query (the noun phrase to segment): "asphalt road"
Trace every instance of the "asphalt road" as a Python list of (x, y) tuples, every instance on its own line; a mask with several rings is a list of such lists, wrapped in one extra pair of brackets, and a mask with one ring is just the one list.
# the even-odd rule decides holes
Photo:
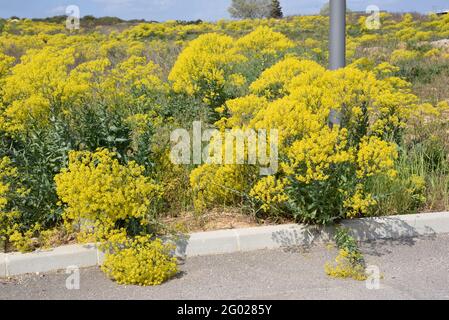
[(69, 275), (64, 272), (22, 276), (0, 281), (0, 299), (226, 299), (393, 299), (449, 299), (449, 234), (427, 238), (367, 243), (362, 246), (368, 264), (378, 266), (382, 275), (379, 289), (368, 290), (365, 282), (331, 279), (324, 272), (324, 264), (336, 256), (335, 250), (323, 245), (306, 248), (258, 251), (254, 252), (191, 258), (181, 265), (182, 272), (174, 279), (158, 287), (150, 287), (120, 286), (107, 279), (98, 268), (84, 269), (80, 271), (80, 290), (67, 290), (66, 281)]

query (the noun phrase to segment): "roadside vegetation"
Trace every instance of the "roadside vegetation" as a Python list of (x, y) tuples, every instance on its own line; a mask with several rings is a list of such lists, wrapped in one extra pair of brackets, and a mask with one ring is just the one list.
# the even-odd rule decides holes
[[(237, 211), (259, 222), (292, 221), (324, 225), (348, 218), (449, 210), (449, 104), (449, 16), (381, 13), (381, 29), (368, 30), (365, 16), (350, 12), (348, 31), (348, 67), (337, 71), (327, 71), (329, 18), (325, 16), (295, 16), (281, 19), (276, 18), (233, 21), (144, 23), (88, 18), (81, 21), (81, 30), (70, 32), (58, 18), (41, 21), (0, 19), (0, 237), (8, 250), (26, 251), (72, 241), (98, 241), (107, 244), (111, 255), (104, 267), (107, 273), (124, 283), (157, 284), (177, 272), (170, 258), (155, 267), (160, 273), (153, 278), (123, 278), (126, 268), (149, 269), (142, 265), (149, 255), (162, 256), (171, 249), (159, 243), (148, 245), (142, 240), (189, 230), (175, 220), (189, 213), (199, 219), (212, 210)], [(170, 133), (177, 128), (191, 129), (194, 120), (222, 131), (229, 129), (279, 129), (279, 171), (271, 176), (260, 176), (255, 165), (174, 165), (170, 159)], [(329, 126), (329, 114), (336, 109), (342, 117), (339, 125)], [(141, 252), (141, 260), (134, 260), (132, 252)]]
[(362, 253), (359, 248), (356, 240), (349, 234), (349, 230), (342, 227), (336, 228), (336, 234), (334, 238), (336, 246), (338, 250), (338, 254), (334, 262), (329, 262), (325, 264), (325, 271), (328, 276), (336, 278), (351, 278), (358, 281), (364, 281), (368, 278), (365, 261)]

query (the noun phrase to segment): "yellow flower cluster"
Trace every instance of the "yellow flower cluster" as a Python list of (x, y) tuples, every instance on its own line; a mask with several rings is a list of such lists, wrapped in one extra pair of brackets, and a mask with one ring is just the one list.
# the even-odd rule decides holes
[(273, 204), (281, 204), (288, 200), (288, 196), (285, 192), (285, 188), (287, 187), (288, 183), (287, 179), (276, 180), (274, 176), (269, 176), (259, 180), (256, 184), (252, 189), (249, 195), (260, 201), (262, 204), (261, 209), (266, 212), (267, 212), (271, 209)]
[(207, 34), (200, 36), (189, 44), (179, 56), (169, 76), (169, 80), (173, 82), (173, 89), (178, 92), (185, 92), (191, 95), (201, 95), (208, 100), (213, 100), (214, 96), (222, 90), (226, 82), (232, 74), (236, 63), (240, 62), (245, 58), (242, 56), (233, 52), (234, 40), (228, 36), (216, 34)]
[(220, 127), (232, 128), (247, 127), (258, 112), (266, 108), (268, 104), (268, 100), (263, 97), (259, 97), (255, 95), (250, 95), (243, 97), (234, 99), (226, 101), (226, 108), (229, 115), (227, 118), (225, 116), (217, 125)]
[[(222, 166), (206, 165), (196, 168), (190, 175), (191, 190), (196, 196), (195, 207), (203, 208), (216, 204), (238, 204), (243, 197), (255, 199), (262, 209), (268, 211), (278, 206), (290, 212), (296, 210), (301, 219), (306, 210), (313, 218), (326, 211), (344, 218), (369, 214), (379, 196), (368, 191), (369, 182), (377, 178), (395, 179), (394, 165), (398, 155), (396, 146), (407, 123), (443, 125), (447, 122), (447, 104), (418, 103), (418, 98), (411, 93), (412, 85), (394, 75), (410, 72), (409, 67), (421, 63), (433, 76), (446, 66), (448, 51), (443, 42), (432, 41), (449, 38), (449, 17), (432, 15), (417, 19), (411, 14), (397, 15), (381, 13), (382, 28), (374, 31), (366, 27), (366, 18), (352, 15), (348, 27), (348, 57), (351, 63), (348, 67), (337, 71), (326, 71), (323, 65), (327, 63), (327, 42), (322, 39), (328, 30), (329, 18), (324, 16), (301, 16), (273, 19), (207, 22), (176, 22), (133, 24), (124, 30), (119, 26), (92, 28), (86, 25), (78, 32), (70, 32), (61, 24), (31, 21), (27, 19), (2, 21), (0, 37), (0, 133), (22, 145), (36, 132), (63, 140), (55, 142), (56, 147), (95, 150), (98, 145), (120, 153), (120, 162), (108, 151), (71, 153), (69, 167), (57, 176), (58, 192), (66, 206), (66, 218), (80, 221), (88, 229), (93, 225), (100, 236), (122, 242), (126, 240), (126, 231), (111, 227), (120, 219), (143, 219), (153, 200), (161, 195), (160, 187), (143, 176), (142, 168), (126, 159), (136, 159), (175, 195), (178, 181), (187, 185), (190, 168), (178, 169), (169, 162), (167, 146), (160, 138), (156, 143), (146, 141), (153, 132), (169, 131), (164, 125), (183, 124), (184, 116), (179, 116), (176, 104), (186, 101), (201, 105), (200, 99), (211, 108), (200, 115), (217, 122), (218, 129), (279, 129), (280, 169), (275, 176), (260, 178), (253, 166), (226, 165)], [(10, 219), (12, 239), (23, 248), (39, 226), (15, 224), (16, 216)], [(411, 181), (410, 194), (423, 193), (420, 181)], [(5, 205), (7, 183), (0, 185), (0, 207)], [(331, 116), (341, 123), (329, 124)], [(55, 171), (53, 167), (48, 170), (51, 180)], [(149, 154), (155, 158), (141, 160)], [(322, 199), (336, 199), (334, 203)]]
[(345, 279), (347, 278), (351, 278), (358, 281), (364, 281), (368, 278), (365, 271), (365, 267), (361, 264), (353, 263), (354, 258), (354, 254), (345, 249), (340, 249), (338, 255), (335, 260), (335, 264), (327, 263), (325, 266), (325, 271), (327, 275), (336, 278), (341, 278)]
[(349, 199), (345, 200), (344, 205), (347, 210), (347, 218), (356, 218), (360, 215), (364, 215), (368, 213), (371, 207), (377, 204), (377, 202), (370, 193), (367, 194), (363, 191), (364, 187), (362, 183), (356, 186), (356, 191)]
[[(338, 71), (326, 71), (316, 63), (309, 61), (302, 61), (295, 58), (287, 58), (263, 73), (250, 87), (262, 97), (251, 95), (226, 102), (228, 117), (219, 121), (217, 125), (221, 127), (236, 128), (275, 129), (279, 130), (279, 150), (281, 159), (279, 177), (264, 178), (253, 183), (239, 184), (239, 179), (235, 179), (235, 169), (204, 165), (193, 171), (191, 182), (193, 188), (203, 190), (198, 196), (195, 203), (202, 208), (207, 202), (222, 203), (224, 198), (229, 201), (234, 198), (224, 195), (231, 190), (248, 193), (261, 203), (262, 208), (266, 211), (275, 204), (281, 205), (291, 198), (280, 190), (285, 187), (285, 178), (291, 179), (307, 188), (312, 188), (316, 185), (330, 183), (336, 190), (335, 198), (342, 198), (341, 206), (345, 208), (348, 218), (366, 214), (375, 203), (371, 194), (365, 194), (363, 187), (367, 180), (375, 176), (385, 176), (392, 179), (397, 175), (394, 166), (398, 155), (396, 144), (387, 140), (405, 125), (405, 121), (416, 102), (416, 97), (411, 94), (407, 84), (396, 78), (387, 77), (387, 72), (383, 73), (382, 79), (377, 79), (375, 72), (359, 70), (352, 66)], [(342, 126), (329, 127), (329, 116), (332, 109), (337, 110), (341, 118)], [(387, 65), (381, 66), (379, 70), (396, 69)], [(341, 180), (334, 180), (342, 174)], [(356, 189), (354, 183), (360, 186)]]
[(2, 81), (2, 78), (7, 75), (14, 61), (14, 58), (11, 57), (0, 52), (0, 81)]
[[(82, 42), (71, 45), (75, 39), (69, 38), (60, 39), (59, 42), (52, 38), (55, 43), (38, 49), (31, 49), (21, 57), (21, 62), (11, 68), (14, 58), (0, 53), (0, 83), (3, 83), (0, 93), (3, 101), (0, 105), (0, 129), (13, 134), (25, 132), (32, 128), (42, 129), (48, 125), (50, 117), (62, 111), (67, 114), (76, 115), (80, 108), (84, 108), (86, 102), (101, 102), (112, 108), (117, 105), (134, 106), (146, 111), (154, 96), (165, 93), (169, 86), (162, 81), (162, 72), (160, 67), (145, 57), (114, 52), (121, 57), (116, 58), (106, 50), (103, 54), (93, 52), (92, 43), (95, 39), (91, 39), (86, 43)], [(119, 50), (126, 51), (127, 45), (120, 43)], [(130, 109), (126, 111), (132, 114), (136, 110)]]
[(94, 153), (88, 152), (70, 152), (68, 168), (62, 170), (55, 178), (57, 192), (61, 200), (66, 206), (64, 217), (66, 221), (73, 221), (77, 223), (83, 220), (98, 222), (101, 227), (113, 229), (117, 220), (126, 220), (134, 218), (145, 225), (148, 217), (150, 205), (159, 199), (162, 194), (161, 187), (157, 185), (142, 175), (144, 168), (131, 161), (126, 166), (119, 163), (113, 152), (103, 149)]
[(243, 192), (247, 189), (250, 182), (251, 173), (248, 173), (242, 166), (234, 165), (211, 165), (205, 164), (193, 170), (190, 175), (190, 182), (195, 194), (194, 204), (196, 210), (200, 212), (212, 205), (218, 203), (225, 205), (228, 204), (232, 204), (237, 199), (242, 196)]
[(364, 137), (359, 146), (359, 150), (357, 156), (357, 165), (358, 163), (357, 176), (360, 178), (373, 176), (377, 174), (383, 173), (393, 178), (395, 177), (397, 173), (394, 169), (394, 162), (398, 157), (397, 146), (393, 143), (383, 141), (377, 137)]
[(21, 226), (18, 224), (14, 224), (9, 231), (9, 236), (8, 240), (12, 243), (15, 249), (23, 253), (28, 252), (33, 250), (37, 244), (37, 239), (32, 239), (36, 234), (36, 232), (40, 230), (40, 225), (37, 224), (31, 228), (21, 232)]
[(2, 213), (6, 206), (8, 202), (8, 200), (7, 196), (10, 190), (10, 184), (8, 181), (9, 179), (17, 176), (17, 169), (11, 165), (11, 161), (8, 157), (4, 157), (0, 159), (0, 213)]
[(391, 55), (391, 60), (390, 58), (391, 63), (395, 64), (400, 63), (412, 61), (417, 59), (419, 54), (417, 53), (419, 52), (403, 49), (396, 49)]
[(173, 250), (173, 246), (165, 244), (159, 239), (153, 240), (148, 236), (139, 236), (134, 239), (127, 242), (122, 249), (112, 253), (105, 254), (105, 260), (101, 268), (108, 276), (119, 284), (147, 286), (159, 285), (176, 275), (178, 271), (177, 259), (171, 256), (171, 251)]
[(214, 33), (202, 35), (190, 42), (180, 55), (170, 73), (169, 78), (176, 92), (183, 92), (203, 98), (205, 102), (214, 105), (218, 103), (218, 107), (222, 102), (222, 96), (227, 92), (233, 92), (246, 83), (245, 77), (238, 73), (238, 69), (244, 69), (244, 63), (251, 59), (260, 59), (265, 60), (280, 57), (295, 44), (282, 34), (274, 31), (268, 27), (260, 27), (236, 41), (231, 37)]
[(330, 167), (340, 163), (351, 162), (353, 157), (351, 151), (345, 151), (347, 131), (344, 129), (340, 130), (330, 130), (324, 127), (322, 131), (316, 132), (311, 132), (308, 136), (303, 139), (295, 141), (286, 151), (288, 156), (289, 161), (283, 164), (283, 169), (287, 174), (295, 176), (296, 180), (308, 184), (314, 181), (324, 181), (329, 179)]
[(293, 57), (287, 57), (271, 67), (265, 70), (257, 80), (251, 84), (250, 89), (253, 93), (267, 97), (269, 99), (278, 98), (290, 93), (289, 88), (291, 83), (295, 77), (301, 74), (306, 73), (310, 76), (324, 72), (324, 68), (315, 62), (307, 60), (303, 60)]
[(41, 50), (29, 50), (26, 55), (21, 58), (22, 62), (13, 67), (11, 71), (12, 75), (6, 78), (2, 92), (4, 102), (6, 106), (2, 116), (0, 112), (0, 124), (2, 129), (11, 132), (20, 131), (24, 130), (27, 126), (37, 125), (35, 126), (42, 127), (46, 125), (51, 111), (50, 108), (51, 103), (56, 100), (62, 95), (66, 80), (69, 66), (74, 63), (74, 50), (71, 48), (61, 50), (54, 48), (48, 47)]
[(289, 49), (294, 48), (294, 43), (281, 33), (273, 31), (270, 27), (262, 26), (257, 28), (252, 32), (236, 41), (235, 46), (235, 50), (243, 54), (247, 57), (257, 58), (261, 58), (265, 56), (279, 57)]
[(18, 170), (12, 165), (11, 160), (7, 157), (0, 158), (0, 240), (7, 240), (18, 250), (22, 252), (26, 252), (32, 249), (35, 241), (32, 239), (36, 232), (40, 227), (38, 224), (28, 229), (18, 223), (17, 220), (21, 214), (15, 208), (8, 208), (8, 204), (13, 197), (26, 194), (26, 190), (13, 185), (13, 181), (18, 178)]

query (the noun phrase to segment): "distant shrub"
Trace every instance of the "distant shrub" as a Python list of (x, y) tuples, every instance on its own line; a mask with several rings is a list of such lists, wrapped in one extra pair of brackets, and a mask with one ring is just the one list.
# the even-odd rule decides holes
[(418, 52), (406, 50), (407, 49), (399, 49), (394, 51), (391, 55), (391, 59), (390, 61), (394, 64), (407, 62), (415, 60), (418, 58), (419, 54)]

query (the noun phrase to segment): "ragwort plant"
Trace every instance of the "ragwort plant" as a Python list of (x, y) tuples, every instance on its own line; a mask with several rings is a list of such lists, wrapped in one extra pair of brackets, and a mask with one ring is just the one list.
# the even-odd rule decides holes
[(325, 266), (325, 271), (328, 276), (339, 278), (351, 278), (355, 280), (362, 281), (366, 280), (367, 278), (365, 263), (363, 256), (358, 247), (356, 240), (349, 234), (349, 230), (341, 227), (337, 229), (335, 237), (336, 246), (339, 250), (339, 254), (335, 259), (334, 263), (327, 262)]
[[(57, 193), (65, 207), (64, 212), (64, 220), (71, 225), (81, 225), (81, 233), (92, 233), (98, 237), (97, 241), (107, 240), (109, 231), (114, 232), (121, 227), (122, 231), (129, 233), (133, 222), (137, 222), (139, 227), (148, 228), (154, 220), (152, 216), (151, 207), (162, 195), (162, 188), (143, 175), (144, 168), (132, 162), (122, 166), (117, 159), (115, 154), (105, 149), (101, 149), (94, 153), (88, 152), (70, 152), (68, 167), (62, 170), (55, 178)], [(95, 224), (98, 228), (91, 228), (91, 224)]]
[[(228, 193), (213, 192), (206, 198), (197, 198), (196, 204), (203, 207), (208, 205), (200, 202), (232, 202), (236, 195), (241, 194), (250, 197), (259, 203), (261, 212), (283, 212), (302, 222), (325, 224), (345, 218), (353, 218), (368, 215), (382, 193), (374, 194), (369, 188), (369, 182), (379, 177), (392, 181), (397, 177), (395, 162), (398, 156), (397, 143), (402, 134), (409, 111), (417, 102), (416, 97), (411, 94), (408, 83), (392, 76), (378, 80), (373, 72), (359, 70), (352, 66), (338, 71), (326, 71), (314, 62), (300, 61), (286, 69), (282, 61), (261, 75), (260, 79), (250, 86), (261, 97), (251, 96), (226, 102), (229, 117), (224, 116), (216, 125), (231, 127), (236, 125), (240, 128), (274, 128), (279, 129), (280, 171), (272, 177), (260, 178), (246, 185), (239, 183), (235, 169), (228, 167), (228, 178), (222, 176), (225, 168), (205, 165), (192, 171), (192, 185), (194, 189), (206, 184), (223, 187)], [(328, 119), (332, 109), (337, 109), (341, 117), (341, 125), (330, 127)], [(283, 72), (296, 75), (290, 78), (279, 74)], [(254, 108), (243, 108), (252, 100)], [(226, 187), (219, 180), (226, 181)], [(239, 168), (240, 173), (246, 169)]]
[(124, 243), (112, 253), (107, 253), (101, 268), (110, 278), (114, 279), (117, 283), (127, 285), (137, 285), (144, 286), (159, 285), (176, 275), (178, 271), (177, 259), (171, 256), (173, 247), (164, 243), (159, 239), (154, 240), (149, 236), (137, 236), (136, 238), (128, 240)]
[(94, 153), (86, 152), (70, 152), (69, 157), (69, 163), (67, 168), (62, 170), (55, 178), (58, 194), (65, 208), (64, 213), (64, 219), (68, 228), (79, 228), (78, 235), (80, 241), (95, 241), (100, 243), (100, 248), (105, 251), (105, 259), (102, 269), (107, 275), (121, 284), (152, 285), (157, 285), (177, 274), (177, 259), (171, 256), (172, 246), (150, 236), (151, 231), (158, 231), (150, 208), (162, 195), (162, 188), (142, 175), (144, 168), (131, 161), (126, 165), (121, 165), (113, 153), (103, 149)]

